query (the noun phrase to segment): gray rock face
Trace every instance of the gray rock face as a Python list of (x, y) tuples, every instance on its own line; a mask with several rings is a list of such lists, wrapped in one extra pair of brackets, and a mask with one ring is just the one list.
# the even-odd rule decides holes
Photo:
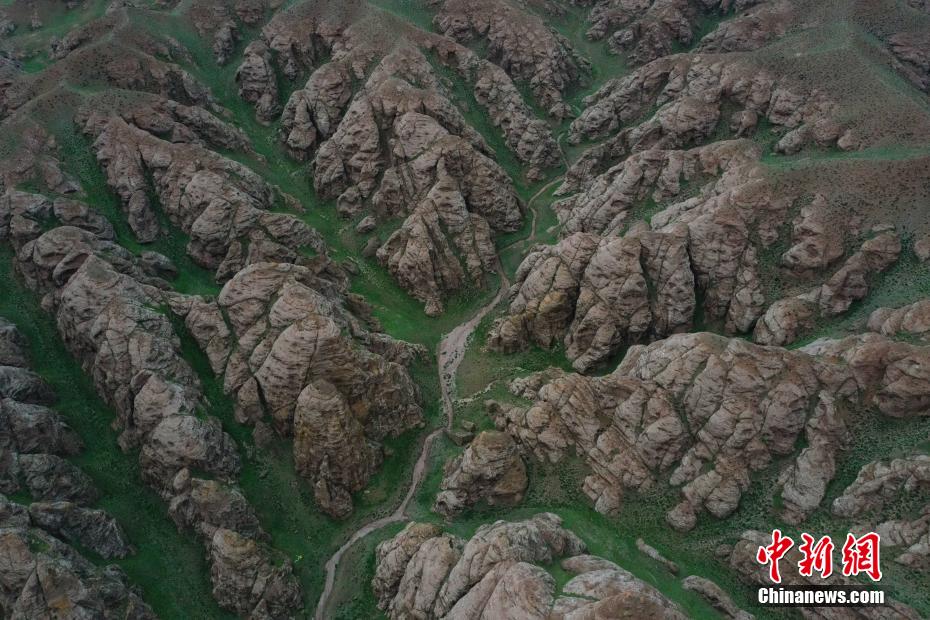
[(285, 105), (281, 119), (285, 144), (289, 152), (294, 158), (302, 161), (310, 158), (320, 144), (332, 136), (351, 97), (351, 75), (338, 63), (327, 63), (312, 73), (304, 88), (294, 92)]
[(913, 493), (930, 489), (930, 456), (919, 455), (911, 457), (895, 459), (888, 462), (880, 461), (871, 462), (861, 468), (855, 481), (848, 486), (841, 495), (834, 500), (832, 508), (834, 514), (848, 518), (859, 518), (878, 511), (887, 503), (905, 493)]
[(510, 300), (508, 315), (496, 323), (488, 337), (488, 345), (493, 351), (512, 352), (518, 350), (530, 342), (548, 348), (557, 343), (571, 319), (573, 302), (577, 297), (584, 269), (597, 248), (599, 239), (594, 235), (578, 233), (564, 239), (554, 246), (536, 246), (524, 260), (519, 268), (509, 294)]
[(0, 319), (0, 365), (4, 366), (23, 367), (28, 366), (27, 347), (27, 343), (25, 339), (16, 327), (16, 326), (4, 319)]
[[(512, 523), (501, 521), (481, 527), (468, 542), (442, 532), (436, 526), (412, 523), (396, 536), (380, 544), (377, 551), (376, 576), (372, 584), (381, 608), (392, 618), (475, 618), (483, 620), (556, 620), (613, 617), (682, 620), (687, 616), (655, 589), (607, 560), (583, 554), (585, 546), (575, 535), (561, 528), (559, 518), (551, 514), (540, 514), (526, 521)], [(559, 559), (564, 570), (574, 575), (562, 588), (562, 594), (557, 597), (554, 580), (544, 567)]]
[(211, 577), (213, 584), (213, 594), (220, 605), (243, 616), (259, 618), (271, 618), (286, 617), (295, 609), (301, 607), (300, 588), (293, 574), (290, 559), (271, 558), (265, 549), (252, 540), (231, 530), (217, 529), (213, 536), (209, 550), (211, 561)]
[(493, 403), (490, 411), (499, 427), (512, 435), (526, 450), (542, 461), (558, 462), (572, 452), (582, 455), (592, 470), (582, 487), (600, 512), (619, 510), (625, 488), (647, 488), (662, 480), (681, 487), (681, 502), (666, 515), (675, 529), (691, 530), (702, 510), (723, 519), (735, 510), (743, 493), (749, 488), (751, 472), (793, 452), (803, 431), (808, 444), (778, 480), (785, 506), (782, 518), (798, 523), (819, 505), (835, 472), (836, 453), (847, 445), (846, 413), (851, 406), (872, 405), (893, 418), (923, 414), (926, 410), (924, 394), (926, 379), (919, 373), (903, 374), (905, 364), (922, 365), (928, 348), (893, 342), (875, 334), (822, 343), (796, 352), (703, 333), (676, 335), (650, 345), (632, 347), (614, 373), (599, 378), (559, 373), (512, 382), (513, 393), (536, 402), (528, 408)]
[[(218, 316), (226, 316), (230, 327), (223, 341), (214, 345), (226, 362), (217, 364), (224, 377), (224, 388), (235, 397), (237, 419), (251, 424), (267, 416), (280, 434), (294, 437), (295, 463), (299, 471), (316, 485), (316, 495), (325, 511), (344, 517), (351, 509), (350, 494), (364, 487), (382, 460), (378, 443), (388, 435), (395, 436), (423, 421), (418, 392), (404, 364), (420, 353), (416, 347), (368, 332), (361, 321), (349, 311), (345, 290), (322, 272), (328, 263), (320, 263), (318, 271), (290, 264), (259, 263), (241, 271), (224, 287), (216, 302), (220, 313), (203, 312), (190, 320), (213, 324)], [(211, 340), (227, 326), (223, 321), (221, 329), (198, 329)]]
[[(294, 124), (287, 140), (313, 147), (318, 132), (326, 137), (314, 156), (314, 185), (324, 196), (336, 198), (339, 211), (349, 217), (371, 207), (377, 222), (400, 216), (406, 221), (379, 249), (376, 256), (404, 289), (425, 303), (429, 315), (441, 314), (443, 297), (468, 285), (483, 286), (485, 274), (492, 273), (497, 263), (490, 231), (514, 231), (522, 223), (522, 208), (509, 177), (493, 159), (489, 148), (446, 95), (431, 65), (417, 48), (400, 46), (382, 59), (358, 94), (347, 104), (347, 93), (332, 104), (346, 108), (341, 120), (332, 119), (336, 111), (319, 113), (325, 118), (326, 132), (313, 128), (306, 104), (294, 103), (294, 119), (301, 109), (306, 110), (303, 125)], [(320, 79), (345, 80), (335, 67)], [(314, 96), (310, 83), (302, 98)]]
[(525, 466), (512, 438), (505, 433), (494, 431), (485, 431), (477, 435), (462, 454), (447, 462), (444, 469), (444, 476), (434, 505), (433, 510), (447, 517), (451, 517), (465, 509), (483, 501), (492, 506), (518, 504), (522, 499), (528, 482)]
[[(91, 551), (105, 559), (123, 558), (134, 552), (118, 523), (104, 511), (87, 507), (97, 499), (98, 493), (91, 479), (75, 465), (60, 456), (76, 456), (83, 448), (82, 442), (53, 409), (15, 400), (21, 393), (8, 393), (0, 403), (0, 490), (6, 493), (25, 492), (33, 502), (26, 507), (0, 495), (0, 608), (10, 618), (78, 617), (146, 620), (155, 616), (116, 566), (96, 567), (63, 540)], [(4, 361), (25, 366), (28, 343), (12, 324), (0, 318), (0, 341), (9, 345), (0, 347), (8, 355)], [(42, 392), (54, 400), (54, 392), (37, 375), (33, 375)]]
[[(166, 292), (162, 281), (147, 274), (153, 263), (136, 258), (81, 227), (57, 227), (36, 237), (17, 235), (13, 238), (18, 247), (17, 259), (28, 283), (46, 294), (46, 301), (66, 345), (89, 372), (99, 393), (114, 408), (121, 431), (120, 442), (126, 450), (138, 448), (143, 479), (169, 503), (172, 516), (180, 527), (191, 528), (210, 545), (214, 531), (221, 527), (238, 527), (237, 536), (262, 538), (253, 513), (239, 492), (232, 487), (241, 463), (234, 443), (214, 418), (196, 414), (201, 396), (199, 379), (181, 354), (180, 341), (166, 313), (174, 306), (201, 321), (211, 316), (203, 302)], [(53, 456), (21, 454), (14, 461), (33, 497), (87, 503), (89, 494), (70, 468), (54, 466)], [(122, 546), (106, 516), (95, 512), (61, 508), (38, 513), (64, 537), (98, 548), (102, 554), (122, 554)], [(199, 492), (212, 483), (198, 479), (191, 480), (188, 468), (214, 476), (229, 494)], [(43, 432), (59, 440), (62, 451), (69, 449), (68, 431), (53, 425)], [(215, 350), (216, 330), (194, 329), (193, 335), (214, 340), (214, 348), (205, 347), (219, 363), (221, 351)], [(231, 610), (264, 603), (247, 597), (231, 602), (227, 595), (221, 603)], [(253, 563), (271, 552), (254, 540), (242, 553), (254, 554)], [(301, 602), (285, 592), (282, 599), (267, 604), (287, 609)], [(279, 578), (283, 590), (299, 589), (295, 578), (287, 572)], [(31, 440), (27, 433), (21, 441), (26, 448)], [(186, 474), (187, 484), (177, 483)]]
[(0, 565), (10, 568), (3, 571), (2, 608), (9, 612), (11, 618), (33, 618), (60, 617), (63, 612), (69, 617), (101, 618), (105, 620), (121, 620), (128, 618), (143, 620), (154, 620), (156, 616), (129, 584), (127, 578), (117, 566), (97, 567), (77, 553), (72, 548), (41, 530), (17, 527), (0, 530)]
[[(587, 178), (603, 170), (604, 161), (652, 148), (680, 148), (710, 137), (718, 125), (724, 104), (737, 109), (736, 133), (740, 136), (753, 132), (758, 120), (763, 118), (790, 131), (776, 148), (781, 152), (794, 153), (808, 143), (832, 145), (844, 136), (841, 127), (832, 117), (836, 105), (820, 92), (802, 92), (767, 70), (725, 55), (679, 54), (654, 59), (627, 76), (608, 81), (595, 93), (585, 100), (586, 108), (572, 123), (569, 138), (572, 143), (613, 136), (604, 143), (590, 148), (574, 165), (568, 177)], [(653, 106), (659, 106), (652, 118), (634, 124)]]
[(34, 500), (67, 500), (83, 505), (89, 505), (97, 499), (98, 493), (91, 479), (76, 466), (66, 460), (50, 454), (29, 454), (17, 455), (13, 454), (7, 475), (19, 480), (22, 487)]
[(157, 195), (161, 208), (172, 224), (191, 237), (186, 250), (197, 263), (216, 272), (218, 278), (225, 279), (248, 262), (253, 253), (272, 253), (290, 260), (297, 260), (292, 250), (305, 245), (321, 250), (324, 244), (317, 233), (292, 214), (271, 212), (276, 201), (295, 202), (270, 186), (258, 175), (246, 167), (194, 143), (164, 141), (119, 117), (92, 117), (85, 124), (85, 131), (93, 136), (98, 159), (105, 169), (108, 183), (119, 196), (131, 228), (141, 242), (150, 242), (161, 234), (155, 210), (148, 196), (151, 191)]
[(213, 480), (205, 480), (192, 477), (189, 470), (184, 469), (179, 472), (173, 482), (173, 489), (176, 493), (169, 504), (169, 515), (179, 528), (191, 528), (207, 540), (211, 540), (216, 530), (222, 528), (236, 531), (249, 538), (262, 539), (266, 537), (260, 526), (259, 520), (254, 510), (240, 490)]
[(890, 337), (905, 335), (923, 342), (927, 342), (930, 335), (930, 300), (923, 300), (896, 309), (888, 308), (879, 308), (870, 315), (867, 326), (869, 330)]
[(28, 514), (34, 525), (68, 541), (78, 544), (93, 551), (105, 559), (122, 558), (131, 554), (132, 550), (119, 524), (104, 511), (82, 507), (67, 501), (37, 502), (30, 505)]
[(50, 405), (54, 403), (55, 398), (49, 387), (33, 372), (24, 368), (9, 366), (0, 366), (0, 398), (11, 399), (25, 403)]
[(429, 526), (412, 523), (393, 539), (381, 543), (378, 548), (376, 576), (372, 584), (380, 606), (393, 618), (409, 617), (413, 613), (425, 618), (455, 617), (494, 618), (543, 618), (551, 605), (554, 589), (551, 577), (533, 564), (549, 564), (557, 557), (581, 553), (585, 546), (575, 535), (562, 528), (558, 516), (546, 513), (538, 515), (527, 521), (512, 523), (501, 521), (481, 527), (467, 543)]
[(0, 400), (0, 448), (21, 454), (44, 453), (61, 456), (74, 455), (81, 451), (83, 444), (78, 436), (60, 417), (55, 411), (43, 406), (24, 403), (10, 398)]
[(276, 76), (272, 67), (271, 50), (261, 41), (252, 41), (244, 51), (243, 62), (237, 69), (235, 78), (239, 88), (239, 95), (247, 102), (253, 105), (256, 109), (256, 118), (264, 124), (269, 124), (280, 111)]
[(687, 590), (695, 592), (705, 600), (725, 617), (734, 620), (752, 620), (755, 616), (740, 609), (733, 601), (729, 594), (712, 581), (696, 575), (691, 575), (682, 579), (682, 587)]
[(541, 18), (522, 12), (505, 2), (494, 0), (467, 1), (461, 0), (446, 0), (441, 2), (434, 23), (440, 32), (457, 41), (465, 43), (477, 38), (487, 39), (490, 57), (499, 59), (498, 64), (515, 79), (528, 81), (537, 102), (549, 115), (559, 119), (571, 116), (571, 109), (563, 100), (562, 93), (580, 79), (582, 63), (566, 39), (547, 27)]

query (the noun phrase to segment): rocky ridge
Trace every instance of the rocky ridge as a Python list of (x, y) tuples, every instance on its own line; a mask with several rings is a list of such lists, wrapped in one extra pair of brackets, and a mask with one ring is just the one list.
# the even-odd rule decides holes
[[(11, 618), (51, 617), (58, 613), (72, 617), (129, 618), (147, 619), (156, 617), (117, 565), (98, 566), (79, 552), (72, 544), (108, 560), (125, 557), (135, 553), (121, 527), (107, 512), (91, 507), (99, 495), (90, 478), (67, 459), (82, 452), (83, 442), (49, 405), (53, 404), (54, 394), (49, 386), (28, 370), (27, 342), (14, 325), (0, 318), (1, 372), (6, 379), (0, 383), (0, 496), (0, 576), (4, 585), (0, 594), (0, 608)], [(33, 500), (27, 504), (11, 500), (8, 495), (24, 492)]]
[[(126, 450), (141, 448), (139, 458), (143, 479), (169, 503), (169, 510), (180, 527), (189, 527), (201, 535), (209, 550), (213, 545), (214, 532), (242, 525), (236, 514), (254, 514), (234, 485), (241, 463), (235, 443), (223, 430), (218, 420), (202, 414), (200, 380), (180, 354), (180, 341), (169, 318), (158, 309), (168, 307), (170, 298), (176, 295), (150, 266), (113, 242), (95, 235), (101, 216), (87, 206), (71, 224), (41, 232), (55, 205), (41, 195), (8, 192), (3, 198), (12, 209), (8, 233), (17, 252), (17, 266), (29, 286), (44, 296), (43, 303), (56, 318), (57, 327), (68, 349), (88, 371), (101, 397), (116, 411), (121, 445)], [(229, 608), (258, 613), (271, 604), (293, 609), (300, 605), (299, 590), (288, 560), (276, 568), (264, 543), (251, 547), (250, 562), (265, 574), (267, 587), (238, 592), (243, 596), (235, 600), (221, 594), (234, 576), (213, 552), (212, 574), (217, 601)], [(191, 495), (191, 487), (201, 485), (203, 474), (218, 479), (199, 500)], [(62, 506), (52, 506), (47, 521), (69, 527)], [(261, 541), (265, 535), (253, 526), (245, 531)], [(234, 511), (212, 510), (226, 504), (238, 506)]]
[[(800, 522), (819, 505), (835, 472), (837, 451), (847, 445), (849, 430), (846, 420), (855, 407), (873, 407), (886, 417), (922, 416), (926, 407), (922, 393), (925, 379), (900, 370), (922, 362), (928, 353), (924, 347), (890, 341), (876, 334), (815, 343), (795, 352), (704, 333), (675, 335), (651, 345), (631, 347), (615, 372), (602, 377), (545, 373), (511, 382), (513, 393), (536, 402), (528, 408), (490, 401), (489, 410), (499, 428), (513, 435), (526, 450), (541, 461), (558, 462), (572, 450), (581, 455), (592, 469), (582, 487), (600, 512), (620, 510), (625, 489), (646, 489), (665, 482), (680, 489), (681, 502), (666, 514), (669, 524), (680, 531), (693, 529), (702, 510), (722, 519), (733, 513), (751, 483), (751, 475), (781, 457), (797, 455), (778, 480), (784, 506), (780, 517), (792, 523)], [(803, 433), (806, 448), (797, 447)]]
[[(555, 514), (543, 513), (521, 522), (498, 521), (480, 527), (468, 541), (442, 532), (437, 526), (412, 522), (393, 538), (379, 544), (376, 554), (376, 571), (372, 585), (380, 607), (392, 618), (412, 617), (435, 618), (470, 618), (575, 619), (599, 617), (624, 609), (622, 618), (647, 617), (681, 620), (686, 617), (680, 609), (651, 586), (611, 562), (585, 553), (585, 546), (578, 537), (562, 527), (561, 520)], [(559, 561), (564, 570), (573, 576), (556, 596), (556, 583), (545, 567)]]

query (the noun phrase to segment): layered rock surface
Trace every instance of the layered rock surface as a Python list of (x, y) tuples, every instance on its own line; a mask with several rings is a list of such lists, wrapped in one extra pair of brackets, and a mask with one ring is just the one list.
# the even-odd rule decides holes
[(346, 284), (328, 259), (320, 257), (309, 266), (280, 263), (255, 263), (236, 274), (224, 287), (216, 301), (176, 297), (172, 303), (203, 350), (207, 351), (215, 372), (224, 376), (224, 389), (234, 397), (236, 419), (245, 424), (268, 421), (280, 434), (293, 437), (296, 469), (315, 484), (315, 494), (323, 509), (336, 516), (346, 516), (352, 509), (351, 494), (362, 489), (383, 460), (379, 442), (423, 423), (418, 390), (404, 365), (423, 354), (422, 349), (372, 331), (351, 311), (354, 304), (364, 309), (364, 304), (347, 293)]
[[(27, 506), (0, 495), (0, 576), (4, 585), (0, 594), (0, 608), (11, 618), (67, 617), (128, 618), (156, 618), (154, 613), (116, 565), (97, 566), (74, 547), (93, 552), (106, 560), (126, 557), (134, 552), (119, 524), (107, 512), (91, 507), (98, 495), (90, 478), (65, 458), (75, 456), (84, 448), (81, 439), (61, 418), (57, 411), (41, 405), (25, 403), (6, 395), (0, 402), (0, 491), (7, 494), (26, 491), (33, 500)], [(26, 340), (12, 324), (0, 319), (0, 350), (6, 353), (3, 362), (21, 368), (27, 365)], [(23, 480), (25, 489), (20, 488), (18, 478)]]
[[(65, 345), (89, 373), (100, 396), (116, 411), (122, 449), (138, 449), (143, 480), (157, 491), (176, 511), (189, 496), (191, 483), (207, 482), (200, 477), (209, 475), (224, 483), (221, 494), (240, 495), (234, 485), (241, 463), (234, 440), (224, 432), (218, 420), (202, 413), (200, 380), (181, 354), (180, 340), (165, 311), (179, 296), (166, 290), (168, 284), (152, 273), (153, 266), (164, 262), (139, 259), (105, 237), (113, 232), (100, 228), (100, 215), (85, 206), (71, 224), (41, 231), (53, 206), (41, 196), (7, 193), (16, 207), (8, 231), (17, 250), (16, 264), (30, 287), (44, 296), (44, 304), (53, 315)], [(108, 535), (107, 527), (96, 513), (82, 512), (74, 503), (82, 498), (72, 496), (37, 509), (36, 517), (65, 536)], [(275, 573), (276, 588), (251, 590), (235, 601), (217, 597), (229, 609), (259, 610), (272, 603), (292, 609), (299, 604), (298, 587), (287, 560)], [(224, 515), (214, 513), (215, 505), (187, 511), (186, 518), (175, 519), (180, 527), (191, 527), (209, 546), (212, 531), (224, 522)], [(50, 493), (75, 476), (47, 459), (38, 470), (44, 493)], [(254, 545), (250, 562), (270, 568), (272, 552), (263, 543)], [(243, 535), (261, 538), (261, 530), (250, 525), (241, 528)], [(282, 591), (292, 593), (278, 602), (267, 600)], [(245, 512), (253, 511), (243, 499)]]
[(515, 442), (508, 434), (495, 431), (484, 431), (476, 436), (462, 454), (447, 462), (444, 468), (444, 477), (433, 510), (450, 518), (464, 509), (483, 501), (492, 506), (504, 506), (515, 505), (521, 501), (527, 485), (526, 467), (519, 454)]
[[(593, 470), (582, 486), (600, 512), (620, 509), (625, 489), (646, 489), (666, 482), (681, 489), (681, 502), (666, 514), (671, 527), (685, 531), (694, 527), (701, 510), (723, 519), (733, 512), (751, 483), (751, 474), (770, 465), (776, 458), (797, 455), (778, 480), (784, 505), (782, 519), (799, 523), (819, 505), (835, 472), (836, 455), (848, 442), (847, 418), (853, 408), (869, 406), (890, 417), (923, 416), (926, 406), (922, 391), (926, 379), (919, 373), (901, 373), (903, 368), (923, 367), (927, 348), (893, 342), (875, 334), (817, 343), (799, 351), (752, 345), (744, 341), (703, 333), (676, 335), (648, 346), (633, 346), (615, 372), (599, 378), (557, 373), (512, 382), (511, 391), (536, 402), (528, 408), (491, 402), (490, 412), (498, 425), (541, 461), (559, 462), (573, 451), (581, 455)], [(805, 447), (798, 447), (803, 432)]]
[[(522, 522), (499, 521), (481, 526), (468, 542), (443, 532), (435, 526), (410, 522), (398, 535), (378, 545), (376, 572), (372, 585), (380, 606), (391, 618), (416, 617), (424, 618), (537, 619), (612, 617), (644, 617), (682, 619), (686, 617), (680, 609), (651, 586), (609, 561), (585, 554), (584, 542), (561, 526), (561, 520), (554, 514), (544, 513)], [(562, 595), (556, 596), (555, 581), (545, 568), (560, 560), (562, 569), (574, 576), (562, 587)], [(623, 616), (615, 615), (622, 608)]]

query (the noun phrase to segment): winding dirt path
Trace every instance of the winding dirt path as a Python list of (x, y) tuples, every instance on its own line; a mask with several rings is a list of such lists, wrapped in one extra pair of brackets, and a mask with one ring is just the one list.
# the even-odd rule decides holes
[[(411, 474), (411, 481), (404, 499), (391, 514), (364, 524), (330, 557), (325, 566), (326, 576), (324, 589), (319, 598), (315, 612), (315, 620), (325, 620), (335, 582), (335, 577), (342, 557), (353, 545), (370, 534), (388, 525), (406, 520), (409, 505), (427, 472), (427, 464), (432, 446), (442, 433), (453, 428), (454, 418), (453, 396), (456, 390), (456, 373), (465, 353), (469, 338), (480, 322), (502, 299), (511, 284), (499, 262), (496, 270), (501, 280), (496, 296), (467, 320), (457, 326), (440, 340), (436, 353), (443, 411), (446, 418), (445, 425), (434, 430), (424, 440), (420, 453)], [(535, 239), (537, 215), (533, 203), (551, 187), (564, 178), (560, 175), (538, 190), (528, 201), (527, 206), (532, 212), (531, 236), (504, 247), (501, 251), (519, 242), (529, 243)], [(359, 587), (368, 587), (367, 583)]]
[(526, 238), (516, 240), (500, 248), (499, 252), (502, 252), (518, 244), (530, 245), (536, 239), (537, 233), (537, 217), (538, 213), (535, 207), (532, 206), (542, 194), (544, 194), (548, 189), (564, 180), (564, 176), (559, 176), (552, 180), (537, 191), (527, 202), (528, 208), (532, 215), (531, 224), (531, 234)]
[(442, 338), (437, 348), (437, 360), (443, 411), (446, 418), (445, 425), (434, 430), (424, 440), (421, 450), (412, 472), (410, 485), (403, 500), (391, 514), (368, 523), (359, 528), (331, 557), (325, 565), (326, 577), (324, 588), (319, 599), (315, 613), (316, 620), (325, 620), (327, 609), (334, 585), (336, 572), (343, 556), (353, 545), (373, 532), (393, 523), (407, 520), (407, 510), (412, 499), (427, 473), (427, 462), (433, 445), (442, 432), (452, 429), (454, 420), (453, 394), (455, 393), (455, 380), (457, 369), (463, 359), (468, 340), (481, 320), (500, 302), (510, 283), (499, 265), (500, 286), (495, 297), (466, 321), (460, 324)]

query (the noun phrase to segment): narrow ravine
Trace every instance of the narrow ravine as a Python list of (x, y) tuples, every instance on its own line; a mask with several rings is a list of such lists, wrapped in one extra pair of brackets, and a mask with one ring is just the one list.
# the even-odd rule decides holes
[(315, 616), (316, 620), (324, 620), (334, 584), (336, 571), (345, 552), (364, 537), (390, 524), (406, 520), (409, 505), (427, 472), (427, 464), (432, 446), (441, 433), (452, 429), (454, 420), (453, 395), (455, 391), (455, 378), (458, 367), (464, 355), (469, 338), (482, 319), (499, 303), (509, 286), (509, 282), (503, 270), (498, 265), (498, 273), (500, 277), (500, 286), (494, 298), (481, 308), (470, 318), (457, 326), (440, 340), (436, 352), (443, 411), (446, 418), (445, 424), (432, 431), (423, 442), (420, 453), (412, 471), (410, 484), (404, 499), (390, 515), (369, 522), (358, 529), (352, 535), (330, 558), (325, 565), (326, 575), (325, 584), (317, 605)]

